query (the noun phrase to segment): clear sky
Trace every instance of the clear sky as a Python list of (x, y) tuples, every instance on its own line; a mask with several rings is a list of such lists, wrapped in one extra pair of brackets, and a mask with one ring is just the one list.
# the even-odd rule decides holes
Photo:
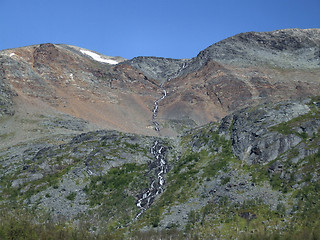
[(320, 28), (320, 0), (183, 0), (49, 0), (0, 0), (0, 49), (4, 49), (49, 42), (70, 44), (96, 51), (106, 55), (115, 56), (121, 56), (129, 59), (138, 56), (152, 56), (178, 58), (190, 58), (196, 56), (198, 52), (214, 43), (238, 33), (252, 31), (269, 31), (287, 28)]

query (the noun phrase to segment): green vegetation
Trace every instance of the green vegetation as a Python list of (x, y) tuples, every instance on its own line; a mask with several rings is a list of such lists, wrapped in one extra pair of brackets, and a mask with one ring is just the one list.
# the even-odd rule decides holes
[[(172, 205), (179, 203), (184, 203), (192, 197), (194, 193), (201, 183), (206, 179), (215, 177), (220, 170), (225, 171), (229, 170), (228, 163), (237, 161), (232, 154), (231, 145), (231, 141), (226, 140), (215, 131), (212, 131), (213, 124), (210, 124), (203, 129), (198, 129), (195, 138), (191, 137), (195, 134), (191, 133), (185, 136), (182, 141), (182, 145), (185, 150), (180, 158), (173, 163), (173, 167), (167, 176), (167, 183), (165, 191), (151, 209), (148, 210), (144, 215), (143, 220), (147, 225), (155, 227), (157, 226), (164, 210)], [(204, 148), (198, 152), (192, 150), (193, 145), (205, 146), (209, 148)], [(230, 178), (225, 178), (225, 182), (229, 182)]]
[[(293, 186), (297, 184), (305, 182), (309, 183), (312, 179), (312, 175), (311, 175), (314, 171), (320, 173), (320, 149), (314, 154), (304, 158), (295, 163), (290, 160), (298, 155), (297, 149), (293, 149), (288, 152), (287, 157), (289, 159), (283, 162), (279, 158), (263, 166), (258, 165), (246, 166), (246, 169), (251, 172), (253, 181), (255, 183), (262, 183), (266, 181), (269, 181), (274, 190), (278, 190), (284, 193), (290, 192), (294, 191)], [(277, 172), (273, 172), (269, 170), (273, 164), (277, 162), (282, 164), (281, 170)], [(300, 178), (297, 176), (301, 176)], [(297, 181), (297, 179), (301, 179)]]
[(134, 240), (150, 240), (148, 239), (157, 240), (183, 240), (187, 239), (192, 240), (198, 240), (198, 238), (194, 237), (191, 235), (186, 235), (183, 231), (179, 230), (175, 227), (174, 228), (168, 229), (164, 229), (160, 231), (154, 230), (153, 229), (151, 230), (141, 232), (139, 231), (134, 231), (134, 232), (130, 234), (130, 238)]
[(77, 192), (73, 192), (68, 195), (66, 197), (67, 200), (74, 201), (74, 199), (75, 199), (77, 194), (75, 193)]
[[(11, 181), (16, 178), (16, 174), (15, 174), (11, 176), (7, 175), (2, 178), (1, 179), (1, 183), (4, 187), (2, 195), (3, 198), (7, 198), (11, 200), (11, 201), (15, 201), (27, 199), (36, 194), (46, 189), (51, 186), (55, 187), (58, 186), (58, 182), (64, 174), (65, 174), (70, 170), (72, 166), (66, 166), (59, 171), (52, 174), (49, 174), (37, 180), (35, 180), (31, 182), (22, 183), (19, 187), (11, 187)], [(26, 188), (26, 186), (28, 190), (23, 192), (22, 189)]]
[(8, 133), (0, 134), (0, 137), (1, 141), (4, 141), (8, 139), (8, 138), (12, 138), (15, 134), (14, 132), (12, 132)]
[(291, 240), (302, 240), (300, 239), (309, 240), (319, 240), (320, 238), (320, 225), (316, 226), (318, 227), (312, 227), (306, 226), (299, 230), (293, 229), (289, 231), (285, 232), (277, 231), (266, 231), (265, 229), (261, 230), (254, 231), (253, 233), (243, 233), (240, 235), (240, 239), (243, 240), (276, 240), (280, 239)]
[(230, 177), (225, 177), (221, 179), (221, 181), (222, 179), (221, 184), (224, 185), (230, 182)]
[[(314, 176), (320, 175), (320, 152), (299, 160), (295, 159), (300, 155), (299, 148), (294, 148), (283, 154), (273, 161), (265, 165), (255, 164), (251, 165), (241, 164), (233, 155), (230, 141), (217, 133), (214, 123), (205, 127), (199, 128), (184, 136), (181, 140), (183, 152), (181, 157), (172, 163), (173, 167), (167, 177), (168, 183), (166, 190), (152, 208), (145, 213), (144, 222), (154, 227), (158, 226), (164, 210), (171, 206), (183, 203), (188, 200), (202, 183), (203, 179), (207, 181), (216, 177), (219, 172), (227, 172), (241, 169), (252, 177), (252, 182), (256, 184), (271, 184), (273, 191), (281, 191), (284, 199), (288, 196), (294, 196), (295, 200), (280, 201), (277, 205), (275, 210), (271, 210), (269, 206), (257, 199), (238, 204), (231, 203), (226, 197), (222, 197), (219, 204), (210, 203), (200, 210), (189, 212), (187, 225), (184, 232), (185, 236), (191, 237), (190, 233), (197, 233), (195, 237), (201, 239), (206, 239), (216, 235), (224, 239), (232, 239), (238, 237), (242, 239), (299, 239), (302, 235), (307, 239), (318, 239), (320, 231), (316, 230), (320, 223), (319, 218), (320, 214), (319, 197), (320, 188), (319, 181), (315, 181)], [(271, 129), (286, 134), (295, 134), (301, 137), (308, 149), (315, 150), (320, 139), (319, 131), (310, 138), (305, 132), (299, 133), (293, 130), (304, 122), (319, 117), (319, 112), (311, 106), (312, 112), (276, 126)], [(221, 179), (221, 185), (229, 184), (231, 177), (225, 174)], [(306, 187), (296, 189), (292, 186), (302, 183), (307, 183)], [(293, 207), (295, 212), (287, 212)]]
[[(135, 205), (135, 198), (141, 190), (148, 187), (148, 181), (144, 176), (147, 170), (147, 165), (137, 165), (132, 163), (128, 163), (116, 168), (112, 168), (104, 175), (91, 177), (90, 182), (84, 189), (88, 196), (91, 207), (99, 206), (98, 214), (107, 221), (109, 221), (110, 229), (115, 229), (126, 224), (138, 214), (138, 209)], [(110, 222), (111, 218), (114, 222)]]
[[(284, 204), (279, 204), (276, 211), (269, 210), (269, 206), (263, 204), (261, 200), (257, 200), (247, 201), (242, 204), (233, 204), (223, 197), (219, 204), (210, 203), (198, 211), (191, 211), (188, 216), (188, 223), (185, 229), (185, 235), (196, 233), (198, 239), (209, 239), (213, 238), (222, 239), (234, 239), (238, 238), (243, 239), (320, 239), (320, 232), (319, 230), (320, 222), (319, 218), (313, 218), (312, 221), (306, 221), (302, 222), (297, 219), (291, 222), (287, 222), (288, 218)], [(313, 215), (319, 217), (318, 212)]]
[[(298, 136), (302, 139), (301, 143), (297, 146), (284, 153), (276, 159), (266, 165), (245, 166), (252, 174), (253, 181), (256, 183), (262, 183), (265, 181), (269, 181), (274, 190), (278, 190), (285, 193), (294, 191), (293, 185), (303, 182), (310, 182), (312, 179), (312, 172), (316, 171), (320, 168), (319, 151), (320, 129), (312, 134), (312, 136), (308, 136), (307, 132), (296, 130), (303, 126), (303, 123), (310, 122), (312, 127), (312, 121), (320, 120), (320, 113), (319, 108), (313, 103), (319, 101), (319, 97), (314, 97), (309, 104), (310, 111), (307, 114), (301, 115), (287, 122), (284, 122), (272, 127), (270, 129), (285, 135), (294, 134)], [(318, 151), (318, 153), (309, 156), (303, 159), (298, 160), (300, 152), (299, 147), (312, 151)], [(282, 165), (281, 169), (274, 172), (269, 170), (273, 164)]]
[(108, 239), (123, 239), (123, 235), (121, 235), (111, 232), (106, 231), (102, 231), (96, 234), (90, 232), (90, 223), (82, 222), (78, 225), (76, 227), (65, 221), (54, 222), (49, 220), (47, 215), (40, 215), (35, 216), (35, 214), (31, 212), (14, 210), (10, 211), (2, 209), (0, 212), (0, 239), (5, 240), (17, 239), (30, 240), (54, 240), (58, 239), (65, 240), (89, 240), (93, 239), (97, 240)]
[(108, 173), (102, 176), (98, 176), (92, 177), (89, 185), (84, 188), (85, 192), (90, 195), (90, 202), (91, 206), (96, 206), (94, 205), (100, 204), (106, 195), (116, 195), (112, 194), (115, 190), (117, 193), (126, 190), (131, 191), (135, 191), (137, 187), (147, 186), (147, 183), (139, 176), (145, 174), (146, 166), (144, 165), (137, 165), (132, 163), (128, 163), (116, 168), (111, 168)]

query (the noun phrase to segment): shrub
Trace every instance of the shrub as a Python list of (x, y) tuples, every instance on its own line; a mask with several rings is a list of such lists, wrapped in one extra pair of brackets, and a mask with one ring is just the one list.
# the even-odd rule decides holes
[(71, 201), (75, 201), (74, 200), (77, 194), (75, 193), (77, 192), (74, 192), (70, 193), (70, 194), (66, 196), (66, 200), (67, 199)]

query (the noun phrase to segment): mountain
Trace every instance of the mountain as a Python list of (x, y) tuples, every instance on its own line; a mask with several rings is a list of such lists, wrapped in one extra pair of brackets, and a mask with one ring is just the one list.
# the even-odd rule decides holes
[(43, 239), (47, 236), (65, 239), (207, 239), (286, 238), (290, 239), (319, 238), (320, 140), (320, 29), (288, 29), (270, 32), (252, 32), (239, 34), (212, 45), (191, 59), (173, 59), (153, 57), (137, 57), (130, 60), (107, 56), (75, 46), (49, 43), (0, 51), (0, 204), (1, 208), (0, 239)]
[[(264, 33), (243, 33), (216, 43), (199, 53), (197, 57), (185, 62), (184, 67), (180, 69), (175, 79), (164, 83), (169, 95), (162, 104), (165, 110), (160, 113), (162, 118), (166, 121), (173, 119), (190, 118), (199, 125), (218, 120), (230, 113), (244, 107), (265, 102), (304, 98), (306, 96), (317, 95), (319, 87), (319, 68), (320, 64), (319, 47), (319, 29), (301, 30), (297, 28)], [(147, 74), (143, 67), (137, 69)]]
[[(45, 44), (1, 51), (2, 86), (1, 99), (5, 99), (2, 112), (14, 112), (13, 98), (33, 107), (38, 104), (44, 104), (54, 112), (58, 111), (87, 121), (100, 129), (112, 129), (141, 134), (153, 135), (149, 114), (155, 99), (162, 94), (159, 85), (164, 84), (168, 97), (160, 103), (163, 110), (159, 113), (159, 122), (163, 128), (162, 135), (173, 136), (179, 134), (179, 129), (221, 120), (226, 115), (244, 107), (265, 102), (304, 98), (306, 96), (317, 95), (319, 87), (319, 29), (289, 29), (265, 33), (243, 33), (214, 44), (201, 52), (194, 59), (171, 59), (152, 57), (138, 57), (126, 61), (122, 58), (107, 57), (88, 50), (66, 45)], [(106, 59), (114, 61), (121, 64), (107, 64)], [(91, 57), (93, 53), (99, 56), (98, 60)]]

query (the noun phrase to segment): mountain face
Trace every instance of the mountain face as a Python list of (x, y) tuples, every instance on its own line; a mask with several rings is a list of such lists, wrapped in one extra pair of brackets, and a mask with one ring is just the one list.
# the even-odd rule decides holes
[[(168, 98), (162, 103), (164, 111), (160, 112), (163, 122), (185, 118), (191, 120), (200, 125), (213, 121), (219, 120), (227, 114), (250, 105), (272, 101), (304, 98), (304, 96), (317, 95), (319, 87), (319, 68), (320, 64), (319, 47), (319, 29), (301, 30), (297, 28), (264, 33), (257, 33), (253, 32), (240, 34), (217, 43), (200, 52), (197, 57), (187, 60), (176, 61), (175, 64), (170, 64), (171, 68), (167, 66), (162, 58), (141, 58), (131, 60), (127, 62), (147, 75), (155, 64), (165, 70), (166, 75), (158, 76), (159, 79), (168, 78), (164, 85), (168, 92)], [(180, 69), (174, 74), (170, 73), (179, 65)]]
[[(74, 46), (50, 43), (0, 51), (0, 199), (1, 215), (11, 219), (0, 224), (0, 238), (7, 239), (38, 235), (50, 230), (40, 227), (44, 221), (51, 221), (51, 228), (66, 236), (81, 232), (80, 238), (127, 238), (142, 239), (173, 238), (228, 239), (256, 237), (272, 238), (278, 235), (291, 238), (305, 234), (319, 235), (319, 212), (320, 160), (319, 156), (320, 134), (320, 48), (320, 29), (288, 29), (262, 33), (252, 32), (239, 34), (212, 45), (191, 59), (172, 59), (153, 57), (138, 57), (128, 60), (118, 57), (111, 57)], [(27, 224), (19, 220), (20, 213), (13, 209), (25, 209), (24, 215), (28, 217)], [(20, 224), (28, 226), (14, 232), (9, 229)]]
[[(180, 134), (179, 129), (221, 120), (226, 115), (244, 107), (271, 101), (275, 102), (292, 99), (298, 99), (318, 94), (320, 57), (319, 52), (319, 29), (304, 30), (290, 29), (264, 33), (243, 33), (214, 44), (201, 52), (194, 59), (170, 59), (151, 57), (139, 57), (129, 60), (104, 56), (74, 46), (45, 44), (1, 51), (1, 100), (2, 112), (18, 111), (13, 106), (13, 98), (20, 99), (25, 104), (32, 101), (31, 108), (37, 104), (46, 104), (51, 112), (62, 112), (75, 117), (84, 119), (97, 128), (105, 128), (141, 134), (154, 135), (149, 115), (155, 99), (162, 94), (159, 86), (163, 84), (168, 96), (161, 104), (162, 111), (159, 112), (159, 122), (163, 129), (162, 134), (169, 136)], [(117, 62), (120, 64), (107, 64), (106, 59)], [(90, 53), (101, 57), (97, 59), (91, 58)]]

